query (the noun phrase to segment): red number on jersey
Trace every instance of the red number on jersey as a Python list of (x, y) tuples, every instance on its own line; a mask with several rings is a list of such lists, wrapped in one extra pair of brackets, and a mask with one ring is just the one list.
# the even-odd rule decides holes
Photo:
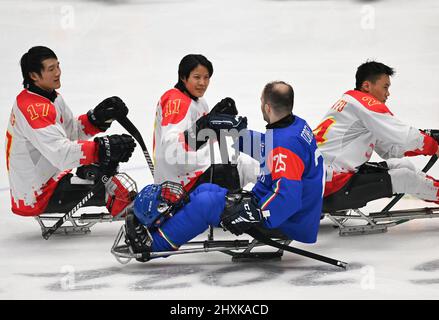
[(313, 130), (314, 135), (318, 146), (319, 146), (323, 144), (328, 140), (325, 137), (329, 129), (335, 122), (334, 118), (333, 117), (329, 117), (323, 121), (318, 125), (316, 129)]

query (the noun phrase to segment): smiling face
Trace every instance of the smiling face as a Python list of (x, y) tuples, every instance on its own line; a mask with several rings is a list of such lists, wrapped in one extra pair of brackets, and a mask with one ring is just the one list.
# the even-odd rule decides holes
[(187, 79), (182, 79), (183, 82), (190, 94), (198, 98), (202, 97), (207, 89), (209, 85), (210, 79), (210, 75), (208, 69), (201, 65), (199, 65), (191, 71)]
[(363, 82), (361, 89), (361, 91), (368, 93), (378, 100), (379, 101), (383, 103), (385, 103), (387, 99), (390, 95), (389, 89), (391, 84), (389, 75), (385, 74), (383, 74), (374, 82), (372, 82), (367, 80)]
[(42, 61), (43, 67), (41, 71), (41, 75), (35, 72), (31, 72), (30, 75), (31, 79), (33, 80), (35, 85), (46, 91), (51, 91), (60, 88), (61, 84), (60, 79), (61, 73), (61, 69), (60, 69), (58, 60), (54, 58), (50, 58)]

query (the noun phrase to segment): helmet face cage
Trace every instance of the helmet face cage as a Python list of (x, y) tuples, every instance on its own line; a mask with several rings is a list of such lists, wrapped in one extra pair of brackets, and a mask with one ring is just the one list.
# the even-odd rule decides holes
[(184, 204), (188, 202), (188, 195), (183, 188), (181, 184), (169, 181), (166, 181), (161, 184), (161, 189), (160, 200), (164, 202), (168, 205), (170, 209), (177, 209), (184, 205)]
[(111, 196), (120, 201), (131, 203), (135, 198), (138, 192), (137, 186), (134, 180), (129, 176), (125, 173), (118, 173), (114, 176), (116, 180), (111, 179), (105, 184), (106, 192), (109, 196)]

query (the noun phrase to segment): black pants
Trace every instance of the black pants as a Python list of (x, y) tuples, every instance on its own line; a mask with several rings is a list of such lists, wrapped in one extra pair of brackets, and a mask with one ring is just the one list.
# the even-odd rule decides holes
[(240, 189), (241, 191), (239, 174), (237, 169), (237, 165), (233, 164), (212, 164), (198, 179), (190, 191), (194, 190), (198, 186), (203, 183), (213, 183), (227, 189), (231, 192), (238, 192)]
[[(72, 184), (70, 180), (73, 174), (69, 173), (60, 180), (44, 212), (47, 213), (67, 213), (83, 199), (96, 184)], [(105, 186), (100, 186), (93, 197), (88, 200), (84, 206), (105, 206)]]
[(359, 171), (353, 175), (346, 185), (336, 192), (324, 198), (323, 205), (323, 212), (334, 212), (340, 210), (361, 208), (366, 205), (370, 201), (386, 197), (391, 197), (393, 194), (392, 189), (391, 178), (388, 172), (388, 168), (386, 162), (381, 162), (379, 163), (367, 163), (360, 167)]

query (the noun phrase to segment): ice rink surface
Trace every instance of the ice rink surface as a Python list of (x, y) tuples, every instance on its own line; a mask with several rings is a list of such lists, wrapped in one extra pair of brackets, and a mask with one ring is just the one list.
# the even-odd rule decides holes
[[(388, 105), (398, 118), (420, 128), (438, 128), (439, 42), (439, 3), (434, 0), (339, 1), (201, 0), (2, 1), (0, 5), (0, 46), (1, 50), (0, 105), (0, 132), (5, 132), (12, 103), (22, 87), (19, 59), (31, 46), (46, 45), (57, 53), (63, 73), (60, 92), (75, 114), (83, 114), (107, 96), (119, 95), (130, 108), (130, 117), (139, 129), (151, 151), (155, 105), (160, 96), (176, 83), (178, 62), (187, 53), (202, 53), (212, 61), (215, 70), (205, 97), (211, 106), (225, 96), (234, 97), (240, 113), (247, 116), (252, 129), (265, 130), (260, 111), (260, 93), (265, 83), (272, 80), (284, 80), (294, 85), (296, 96), (294, 112), (305, 118), (313, 128), (342, 93), (353, 88), (356, 67), (367, 59), (376, 59), (396, 69)], [(90, 234), (83, 236), (55, 236), (47, 241), (42, 239), (39, 227), (33, 219), (16, 216), (11, 213), (5, 161), (0, 161), (0, 299), (338, 299), (439, 299), (439, 220), (433, 219), (412, 221), (394, 228), (383, 234), (341, 238), (328, 219), (322, 221), (318, 242), (313, 245), (296, 245), (301, 248), (349, 262), (351, 267), (346, 271), (303, 257), (286, 253), (280, 262), (244, 264), (232, 263), (229, 257), (220, 253), (177, 256), (141, 264), (134, 262), (124, 266), (118, 263), (109, 252), (120, 223), (95, 225)], [(138, 148), (131, 161), (121, 167), (142, 186), (153, 181), (141, 152)], [(412, 199), (402, 199), (397, 208), (425, 207), (426, 203)], [(380, 210), (387, 201), (375, 201), (366, 210)], [(421, 168), (429, 159), (421, 157), (412, 160)], [(120, 133), (123, 129), (115, 123), (109, 133)], [(429, 172), (435, 177), (439, 177), (439, 164)], [(223, 231), (216, 230), (217, 238), (227, 237)]]

